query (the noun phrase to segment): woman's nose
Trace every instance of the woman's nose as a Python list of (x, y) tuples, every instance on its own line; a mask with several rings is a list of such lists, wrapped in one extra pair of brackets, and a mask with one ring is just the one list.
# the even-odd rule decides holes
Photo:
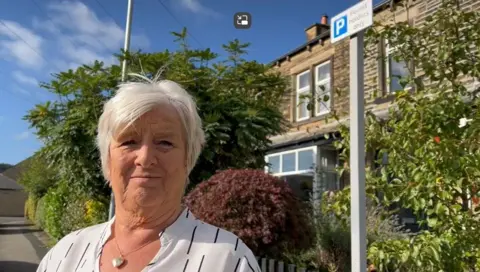
[(156, 159), (154, 155), (154, 151), (155, 149), (153, 145), (147, 143), (143, 143), (137, 151), (136, 158), (136, 164), (141, 166), (144, 167), (149, 167), (155, 164), (156, 163)]

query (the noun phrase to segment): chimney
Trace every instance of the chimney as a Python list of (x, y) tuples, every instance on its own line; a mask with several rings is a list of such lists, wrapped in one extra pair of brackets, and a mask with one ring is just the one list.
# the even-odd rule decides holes
[(321, 24), (324, 25), (328, 25), (328, 14), (327, 16), (326, 14), (322, 16), (321, 19)]
[(312, 25), (305, 29), (305, 32), (307, 37), (307, 41), (311, 41), (312, 40), (321, 34), (325, 32), (329, 31), (330, 27), (328, 24), (328, 17), (327, 15), (323, 15), (321, 18), (320, 23), (316, 23)]

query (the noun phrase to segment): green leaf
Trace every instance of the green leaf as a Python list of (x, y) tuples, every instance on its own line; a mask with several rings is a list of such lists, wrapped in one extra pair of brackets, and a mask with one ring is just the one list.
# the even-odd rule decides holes
[(434, 217), (430, 217), (428, 218), (427, 219), (427, 220), (429, 227), (434, 228), (436, 227), (438, 222), (438, 218)]

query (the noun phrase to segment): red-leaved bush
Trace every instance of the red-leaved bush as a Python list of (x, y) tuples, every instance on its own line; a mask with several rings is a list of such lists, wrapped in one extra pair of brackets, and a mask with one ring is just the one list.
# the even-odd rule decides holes
[(294, 194), (288, 185), (283, 181), (260, 170), (244, 169), (240, 170), (225, 170), (217, 173), (208, 180), (201, 183), (185, 197), (185, 203), (196, 217), (203, 221), (232, 232), (245, 242), (257, 256), (266, 256), (274, 258), (281, 257), (284, 251), (292, 252), (309, 248), (315, 239), (304, 205)]

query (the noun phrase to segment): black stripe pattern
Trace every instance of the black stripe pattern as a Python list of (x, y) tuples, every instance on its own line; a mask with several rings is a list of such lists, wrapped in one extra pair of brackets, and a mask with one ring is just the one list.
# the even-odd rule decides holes
[[(151, 272), (166, 271), (177, 271), (192, 272), (215, 272), (219, 271), (242, 272), (260, 272), (259, 266), (252, 253), (239, 238), (219, 228), (200, 221), (187, 209), (185, 213), (180, 219), (182, 225), (174, 225), (158, 234), (161, 243), (161, 249), (148, 264), (146, 269)], [(80, 230), (73, 235), (71, 240), (65, 242), (59, 247), (55, 247), (55, 256), (50, 252), (39, 269), (43, 272), (79, 272), (90, 271), (97, 262), (103, 251), (108, 230), (111, 224), (100, 227), (93, 232)], [(220, 258), (221, 252), (228, 252), (228, 260)]]
[(74, 243), (71, 243), (71, 244), (66, 253), (64, 257), (65, 258), (66, 258), (72, 247)]
[(242, 258), (239, 258), (235, 267), (234, 272), (237, 272), (241, 259)]
[(256, 272), (255, 271), (249, 261), (247, 257), (245, 255), (244, 257), (246, 260), (248, 265), (252, 272)]
[(77, 271), (80, 265), (82, 260), (83, 260), (84, 257), (86, 252), (90, 245), (90, 243), (88, 243), (84, 251), (83, 252), (83, 253), (75, 269), (75, 271)]
[(201, 271), (202, 266), (205, 256), (206, 255), (203, 255), (199, 266), (198, 271), (199, 272)]
[(216, 235), (215, 236), (214, 243), (216, 243), (218, 238), (219, 232), (219, 230), (221, 229), (217, 228)]
[(189, 260), (190, 259), (187, 259), (185, 264), (184, 267), (183, 272), (185, 272), (188, 266)]
[(195, 234), (197, 227), (196, 225), (193, 230), (190, 242), (187, 253), (187, 255), (190, 253), (191, 247), (194, 240)]
[(62, 262), (62, 261), (61, 259), (57, 267), (56, 272), (58, 272), (59, 269)]

